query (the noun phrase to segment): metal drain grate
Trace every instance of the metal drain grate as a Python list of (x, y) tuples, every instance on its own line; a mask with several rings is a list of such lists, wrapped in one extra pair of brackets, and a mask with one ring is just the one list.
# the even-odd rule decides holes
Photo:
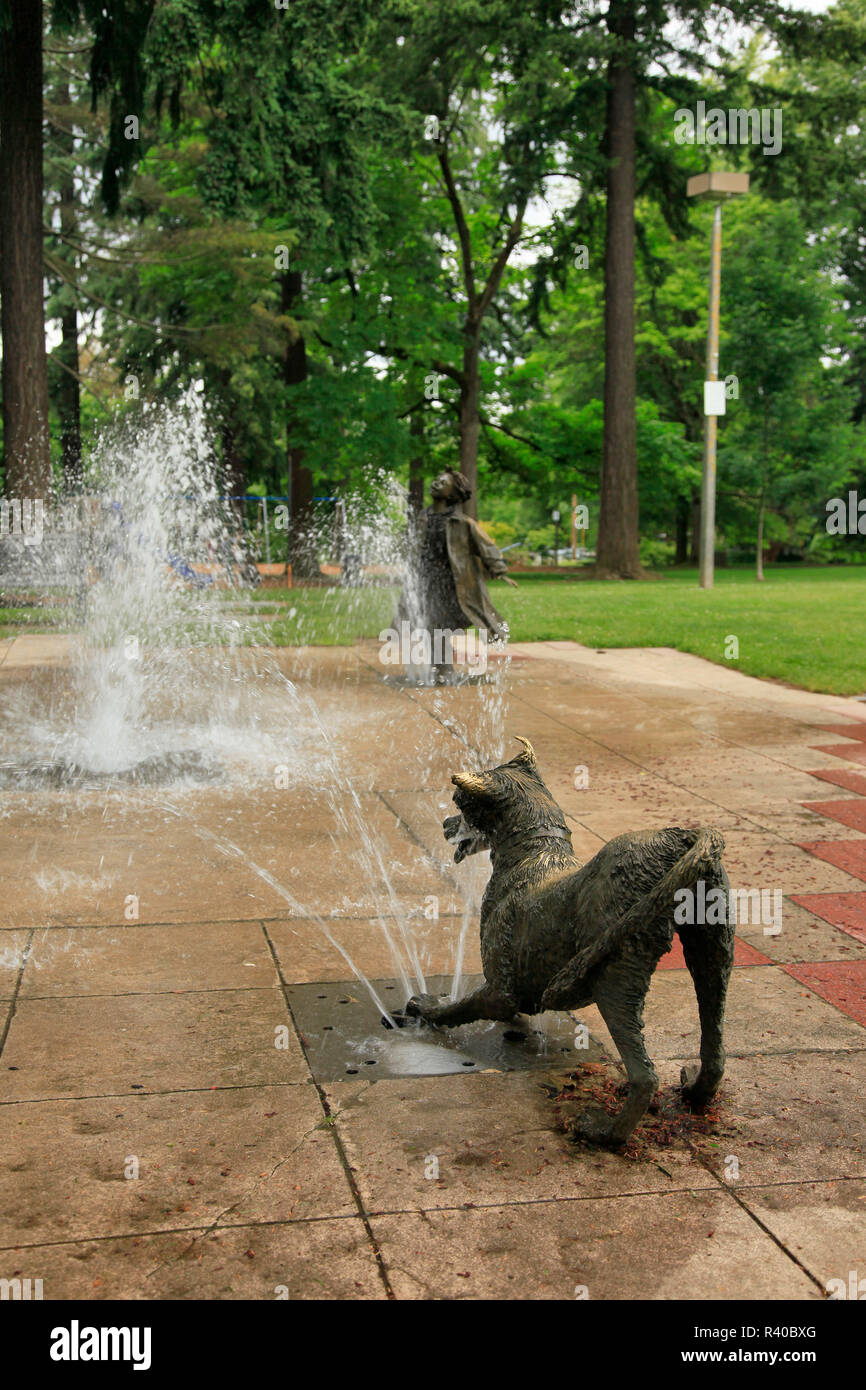
[[(370, 1080), (491, 1071), (539, 1070), (604, 1059), (602, 1047), (590, 1036), (587, 1047), (575, 1048), (576, 1023), (566, 1014), (549, 1014), (511, 1024), (479, 1022), (447, 1030), (414, 1025), (393, 1031), (382, 1027), (380, 1012), (359, 981), (290, 985), (287, 992), (315, 1079), (321, 1083), (363, 1076)], [(379, 998), (396, 1009), (405, 1004), (405, 988), (396, 980), (371, 981)], [(427, 993), (447, 994), (452, 983), (446, 976), (427, 979)], [(466, 994), (478, 986), (483, 977), (477, 976), (464, 980)]]

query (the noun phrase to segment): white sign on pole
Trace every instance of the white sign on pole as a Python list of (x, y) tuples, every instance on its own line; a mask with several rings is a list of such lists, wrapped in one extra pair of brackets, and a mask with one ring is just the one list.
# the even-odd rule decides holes
[(704, 381), (704, 416), (723, 416), (726, 412), (725, 381)]

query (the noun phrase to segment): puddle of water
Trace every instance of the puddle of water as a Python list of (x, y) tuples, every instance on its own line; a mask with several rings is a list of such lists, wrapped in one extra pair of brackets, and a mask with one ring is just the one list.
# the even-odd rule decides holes
[[(289, 986), (290, 1001), (314, 1076), (319, 1082), (363, 1078), (370, 1080), (402, 1077), (535, 1070), (603, 1059), (602, 1047), (590, 1037), (588, 1047), (576, 1047), (576, 1025), (569, 1015), (552, 1013), (510, 1024), (482, 1021), (450, 1029), (432, 1029), (418, 1022), (396, 1030), (385, 1030), (371, 1001), (358, 992), (355, 983), (331, 982)], [(406, 1001), (400, 981), (377, 980), (370, 982), (377, 995), (395, 1009)], [(448, 996), (451, 983), (450, 977), (428, 978), (431, 993)], [(466, 993), (478, 986), (482, 977), (476, 976), (464, 979)]]

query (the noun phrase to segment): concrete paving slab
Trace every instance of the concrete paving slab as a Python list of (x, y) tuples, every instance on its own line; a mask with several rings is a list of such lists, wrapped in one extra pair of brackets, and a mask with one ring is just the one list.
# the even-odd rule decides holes
[(543, 656), (548, 653), (560, 664), (578, 670), (584, 678), (614, 685), (621, 690), (638, 689), (644, 697), (651, 686), (665, 687), (673, 691), (689, 690), (711, 698), (719, 696), (740, 707), (752, 705), (794, 718), (807, 719), (811, 713), (818, 722), (824, 713), (838, 713), (841, 719), (863, 720), (862, 708), (852, 699), (805, 691), (746, 675), (728, 666), (712, 663), (694, 655), (669, 648), (619, 648), (600, 651), (567, 641), (510, 645), (513, 655)]
[(58, 666), (68, 660), (74, 639), (65, 634), (22, 634), (12, 639), (3, 656), (2, 665), (4, 675), (41, 666)]
[(278, 985), (274, 964), (260, 925), (252, 922), (226, 923), (205, 922), (188, 924), (37, 930), (33, 936), (30, 960), (21, 985), (21, 998), (237, 989), (271, 987)]
[(4, 1254), (4, 1267), (24, 1270), (28, 1277), (44, 1279), (44, 1298), (84, 1301), (123, 1300), (372, 1300), (387, 1297), (365, 1227), (358, 1216), (339, 1219), (252, 1226), (25, 1247)]
[(795, 844), (809, 841), (823, 834), (832, 833), (834, 838), (842, 840), (855, 840), (862, 837), (862, 832), (837, 821), (830, 826), (819, 814), (808, 807), (792, 802), (787, 805), (770, 808), (756, 808), (750, 815), (750, 829), (761, 829), (769, 839), (780, 840)]
[[(866, 944), (841, 927), (856, 889), (861, 830), (814, 814), (824, 787), (839, 787), (845, 816), (865, 790), (846, 730), (866, 731), (863, 706), (756, 681), (676, 652), (595, 653), (568, 643), (533, 645), (488, 687), (408, 691), (383, 681), (375, 645), (275, 653), (276, 664), (315, 695), (328, 747), (310, 725), (285, 789), (264, 761), (220, 787), (10, 795), (4, 803), (6, 897), (0, 923), (0, 999), (13, 989), (30, 926), (37, 929), (0, 1067), (0, 1120), (12, 1133), (1, 1203), (24, 1255), (36, 1254), (57, 1289), (86, 1297), (271, 1297), (279, 1283), (294, 1297), (383, 1297), (385, 1288), (349, 1183), (355, 1181), (394, 1262), (398, 1296), (551, 1298), (589, 1281), (591, 1297), (822, 1297), (823, 1291), (743, 1207), (743, 1196), (862, 1174), (862, 1125), (852, 1111), (862, 1087), (865, 1029), (837, 1005), (866, 960)], [(477, 904), (488, 874), (486, 855), (455, 868), (440, 835), (455, 769), (493, 764), (518, 733), (529, 737), (586, 859), (613, 833), (656, 824), (721, 824), (734, 886), (778, 888), (786, 895), (780, 936), (740, 922), (728, 1025), (729, 1066), (717, 1112), (665, 1133), (682, 1063), (698, 1055), (697, 1009), (690, 980), (674, 954), (654, 977), (647, 1009), (649, 1045), (663, 1089), (632, 1153), (609, 1154), (570, 1144), (557, 1128), (551, 1091), (569, 1072), (455, 1074), (365, 1083), (360, 1075), (328, 1085), (333, 1124), (327, 1124), (275, 973), (270, 942), (289, 986), (346, 987), (347, 965), (310, 916), (318, 910), (364, 971), (378, 979), (392, 974), (377, 916), (421, 928), (425, 971), (450, 973), (466, 905), (466, 970), (478, 969)], [(116, 1179), (114, 1146), (147, 1158), (149, 1178)], [(2, 681), (53, 680), (51, 669), (18, 665)], [(370, 825), (378, 854), (359, 871), (360, 826)], [(576, 1016), (616, 1056), (596, 1008)], [(733, 1152), (749, 1176), (729, 1185), (720, 1161)], [(291, 904), (256, 876), (246, 858), (287, 886)], [(230, 859), (200, 833), (208, 830), (241, 850)], [(440, 1179), (423, 1176), (427, 1157), (439, 1159)], [(126, 917), (128, 894), (140, 897), (138, 920)], [(575, 767), (587, 767), (589, 786), (575, 786)], [(808, 852), (825, 835), (831, 856)]]
[(484, 1206), (710, 1187), (718, 1182), (707, 1170), (697, 1167), (684, 1140), (639, 1158), (577, 1146), (555, 1128), (555, 1109), (548, 1091), (567, 1077), (561, 1068), (543, 1073), (516, 1073), (503, 1077), (485, 1074), (408, 1078), (392, 1083), (330, 1082), (325, 1088), (366, 1209), (372, 1213)]
[(205, 1226), (355, 1214), (355, 1204), (315, 1088), (300, 1086), (250, 1086), (226, 1090), (149, 1095), (132, 1093), (122, 1098), (6, 1104), (0, 1110), (0, 1249), (52, 1240), (89, 1239)]
[[(734, 949), (734, 967), (743, 967), (770, 964), (772, 960), (754, 946), (739, 938), (735, 938)], [(657, 966), (657, 970), (680, 969), (686, 969), (686, 963), (681, 943), (679, 937), (675, 936), (671, 950), (661, 957)]]
[[(15, 926), (122, 924), (133, 909), (139, 922), (199, 921), (208, 914), (215, 920), (256, 920), (286, 911), (286, 902), (241, 859), (229, 856), (197, 833), (194, 825), (131, 795), (126, 805), (91, 800), (70, 823), (41, 823), (23, 830), (30, 848), (25, 860), (11, 840), (0, 848), (0, 872), (8, 883), (7, 916)], [(378, 898), (387, 901), (386, 874), (393, 890), (422, 904), (427, 893), (441, 892), (441, 879), (421, 858), (393, 814), (375, 793), (358, 794), (358, 818), (368, 829), (382, 858), (358, 872), (359, 832), (355, 822), (340, 826), (341, 804), (321, 792), (286, 789), (276, 805), (259, 802), (251, 794), (236, 795), (228, 805), (219, 793), (196, 808), (195, 823), (238, 849), (276, 877), (312, 911), (374, 913)]]
[(728, 1192), (697, 1190), (689, 1193), (651, 1194), (606, 1200), (568, 1200), (465, 1211), (444, 1211), (371, 1217), (371, 1224), (398, 1299), (638, 1300), (775, 1299), (808, 1300), (822, 1296), (815, 1283), (751, 1220)]
[[(304, 1082), (309, 1075), (281, 994), (276, 988), (177, 994), (142, 994), (18, 1000), (3, 1053), (4, 1099), (22, 1100), (128, 1094), (137, 1089), (161, 1091)], [(277, 1049), (276, 1038), (286, 1045)]]
[[(32, 824), (33, 816), (25, 818), (14, 841), (8, 838), (0, 848), (0, 873), (4, 878), (7, 921), (16, 926), (126, 924), (130, 919), (145, 922), (201, 921), (204, 915), (223, 920), (257, 919), (274, 908), (274, 895), (247, 871), (198, 839), (189, 827), (144, 811), (137, 825), (131, 804), (123, 809), (112, 803), (108, 809), (91, 801), (65, 822)], [(29, 848), (22, 857), (21, 843)]]
[(728, 1058), (725, 1082), (725, 1133), (721, 1139), (695, 1129), (690, 1140), (695, 1151), (718, 1178), (736, 1192), (755, 1185), (798, 1182), (808, 1179), (866, 1178), (866, 1122), (862, 1102), (866, 1076), (866, 1051), (814, 1052), (804, 1050), (788, 1056), (772, 1053)]
[[(842, 851), (848, 846), (839, 845), (839, 856), (816, 855), (811, 844), (793, 844), (773, 839), (764, 832), (754, 831), (747, 833), (731, 831), (725, 833), (726, 845), (724, 862), (733, 887), (778, 890), (787, 895), (814, 892), (833, 892), (848, 891), (853, 887), (848, 866), (849, 860)], [(855, 848), (861, 841), (851, 842)]]
[[(267, 933), (274, 945), (285, 979), (297, 984), (338, 981), (347, 979), (347, 961), (317, 923), (294, 920), (286, 922), (267, 922)], [(368, 919), (338, 918), (325, 921), (328, 931), (366, 976), (373, 979), (393, 976), (397, 967), (380, 923)], [(463, 917), (441, 915), (438, 921), (424, 919), (422, 914), (407, 915), (408, 924), (425, 975), (452, 975), (455, 968)], [(473, 974), (481, 971), (477, 922), (471, 922), (464, 948), (464, 970)], [(402, 943), (399, 925), (395, 920), (385, 918), (385, 924), (393, 941)], [(400, 959), (407, 960), (405, 948), (400, 946)]]
[(805, 1267), (827, 1296), (831, 1293), (850, 1299), (855, 1289), (857, 1298), (863, 1300), (866, 1289), (866, 1264), (866, 1184), (862, 1181), (832, 1181), (742, 1190), (740, 1200)]
[[(782, 966), (758, 966), (734, 970), (729, 990), (726, 1023), (726, 1045), (729, 1056), (788, 1050), (795, 1041), (797, 1050), (833, 1051), (864, 1048), (866, 1036), (858, 1025), (797, 980), (792, 978)], [(698, 1057), (700, 1034), (693, 989), (687, 972), (673, 970), (656, 973), (652, 978), (645, 1011), (645, 1032), (647, 1049), (653, 1059)]]

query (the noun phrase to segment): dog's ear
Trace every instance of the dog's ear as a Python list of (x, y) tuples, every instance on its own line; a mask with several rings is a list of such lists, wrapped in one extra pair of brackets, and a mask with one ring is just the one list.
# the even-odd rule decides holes
[(473, 796), (481, 798), (492, 796), (492, 789), (483, 777), (473, 774), (456, 773), (452, 776), (451, 781), (459, 789)]
[(520, 763), (533, 768), (537, 767), (537, 762), (533, 748), (530, 741), (520, 736), (516, 736), (517, 740), (523, 745), (523, 751), (513, 759), (513, 762)]

